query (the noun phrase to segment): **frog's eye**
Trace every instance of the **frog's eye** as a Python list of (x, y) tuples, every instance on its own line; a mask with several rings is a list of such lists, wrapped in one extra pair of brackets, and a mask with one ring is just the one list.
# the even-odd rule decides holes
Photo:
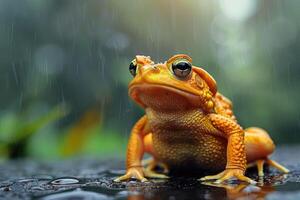
[(191, 72), (192, 67), (191, 63), (185, 60), (180, 60), (180, 61), (172, 63), (172, 70), (175, 75), (180, 78), (184, 78), (188, 76)]
[(135, 77), (136, 76), (136, 72), (137, 66), (135, 60), (131, 62), (129, 66), (129, 70), (132, 76)]

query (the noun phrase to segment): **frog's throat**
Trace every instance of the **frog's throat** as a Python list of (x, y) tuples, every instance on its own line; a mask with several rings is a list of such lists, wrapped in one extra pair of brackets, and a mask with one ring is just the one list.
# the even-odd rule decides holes
[[(173, 94), (177, 95), (181, 97), (187, 102), (184, 103), (188, 104), (193, 107), (202, 107), (203, 103), (203, 99), (198, 95), (188, 92), (176, 87), (172, 87), (171, 85), (167, 85), (148, 83), (145, 83), (141, 84), (133, 84), (129, 86), (128, 94), (132, 99), (144, 108), (148, 107), (150, 105), (146, 105), (142, 100), (141, 96), (150, 91), (152, 91), (151, 96), (152, 99), (154, 100), (159, 98), (163, 91), (167, 91)], [(173, 102), (169, 102), (170, 104)]]

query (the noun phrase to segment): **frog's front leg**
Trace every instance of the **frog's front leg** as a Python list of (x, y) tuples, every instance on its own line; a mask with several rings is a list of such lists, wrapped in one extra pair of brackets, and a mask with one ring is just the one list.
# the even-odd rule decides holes
[(147, 181), (147, 180), (144, 176), (143, 168), (141, 164), (141, 160), (144, 154), (144, 149), (143, 138), (146, 133), (145, 129), (147, 121), (147, 117), (143, 116), (134, 126), (131, 132), (131, 134), (127, 148), (127, 155), (126, 164), (127, 169), (126, 174), (114, 180), (116, 182), (126, 180), (131, 178), (135, 178), (143, 182)]
[(227, 162), (226, 169), (222, 172), (216, 175), (212, 176), (207, 176), (200, 179), (201, 181), (212, 180), (217, 180), (214, 182), (219, 183), (228, 180), (234, 177), (239, 180), (247, 182), (251, 184), (255, 184), (256, 182), (249, 178), (245, 176), (246, 164), (246, 155), (244, 139), (244, 131), (237, 122), (227, 117), (222, 116), (217, 114), (210, 114), (209, 117), (212, 125), (221, 132), (225, 134), (221, 136), (228, 138), (227, 151)]
[(126, 174), (114, 180), (116, 182), (117, 182), (130, 179), (130, 178), (134, 178), (143, 182), (147, 181), (148, 180), (144, 177), (155, 178), (168, 178), (165, 175), (147, 171), (143, 167), (141, 161), (145, 151), (148, 151), (152, 144), (149, 144), (147, 138), (144, 137), (151, 132), (150, 131), (147, 122), (147, 117), (143, 116), (135, 125), (132, 130), (127, 149), (127, 169)]

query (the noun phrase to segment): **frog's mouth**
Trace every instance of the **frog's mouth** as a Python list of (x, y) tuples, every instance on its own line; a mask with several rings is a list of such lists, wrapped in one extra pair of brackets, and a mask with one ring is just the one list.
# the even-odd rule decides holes
[(162, 110), (163, 109), (172, 110), (177, 109), (175, 110), (190, 109), (196, 107), (201, 107), (201, 100), (200, 96), (190, 93), (179, 88), (168, 85), (157, 84), (147, 83), (137, 84), (130, 85), (129, 90), (129, 96), (140, 105), (145, 108), (149, 107), (154, 109), (158, 109)]

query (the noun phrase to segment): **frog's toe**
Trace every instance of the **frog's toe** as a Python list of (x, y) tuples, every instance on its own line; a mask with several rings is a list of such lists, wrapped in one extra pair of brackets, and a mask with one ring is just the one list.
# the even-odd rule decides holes
[(213, 180), (218, 179), (222, 177), (224, 173), (224, 171), (216, 175), (212, 175), (203, 177), (197, 180), (204, 181)]
[(248, 164), (247, 168), (250, 167), (257, 166), (258, 174), (258, 175), (260, 178), (264, 177), (264, 173), (263, 168), (264, 164), (266, 163), (275, 168), (284, 173), (289, 173), (289, 170), (277, 162), (273, 160), (267, 158), (267, 159), (256, 160), (255, 162)]
[[(132, 178), (133, 176), (130, 175), (132, 174), (126, 174), (124, 175), (119, 177), (113, 180), (115, 182), (119, 182), (128, 180)], [(142, 182), (146, 182), (148, 181), (145, 177), (139, 176), (135, 176), (137, 177), (133, 177)]]
[(217, 183), (221, 183), (225, 181), (227, 181), (233, 178), (235, 178), (240, 181), (246, 182), (250, 184), (256, 184), (257, 182), (245, 176), (243, 171), (239, 169), (226, 169), (224, 172), (224, 173), (221, 178), (219, 178), (214, 182)]
[(230, 179), (235, 178), (241, 181), (243, 181), (252, 184), (256, 184), (257, 182), (245, 176), (244, 175), (243, 171), (238, 169), (227, 169), (222, 172), (216, 175), (212, 176), (207, 176), (200, 179), (202, 181), (212, 180), (216, 180), (215, 183), (218, 184), (225, 182), (223, 181), (228, 181)]
[(289, 170), (277, 162), (273, 160), (269, 159), (267, 159), (267, 163), (271, 166), (279, 170), (280, 171), (282, 171), (284, 173), (288, 173), (291, 171)]
[(142, 182), (146, 182), (148, 181), (144, 176), (144, 174), (142, 168), (138, 167), (131, 167), (133, 168), (129, 168), (125, 175), (119, 177), (115, 179), (114, 178), (114, 182), (119, 182), (131, 179), (132, 178), (134, 178)]
[(252, 185), (255, 185), (257, 182), (251, 179), (250, 178), (243, 175), (236, 175), (236, 177), (238, 180), (246, 182)]
[(220, 178), (219, 178), (214, 182), (217, 184), (223, 183), (223, 182), (232, 178), (234, 176), (230, 173), (224, 173), (224, 175)]
[(144, 173), (145, 177), (152, 178), (153, 178), (165, 179), (170, 178), (164, 174), (157, 173), (149, 170), (144, 170)]
[(132, 177), (128, 174), (126, 174), (124, 175), (119, 177), (113, 180), (115, 182), (119, 182), (130, 179)]

